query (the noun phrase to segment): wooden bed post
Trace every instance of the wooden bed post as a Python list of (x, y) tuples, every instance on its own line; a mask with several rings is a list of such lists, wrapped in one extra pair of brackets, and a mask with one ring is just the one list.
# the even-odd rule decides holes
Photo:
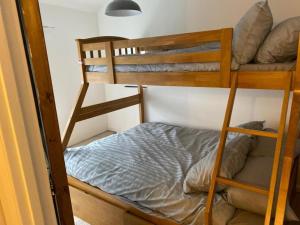
[(139, 111), (140, 119), (140, 123), (144, 123), (145, 122), (144, 103), (144, 98), (143, 89), (142, 85), (139, 85), (138, 87), (138, 91), (140, 98)]
[(290, 180), (291, 176), (294, 159), (294, 156), (297, 138), (299, 137), (299, 132), (298, 127), (300, 119), (300, 34), (299, 36), (299, 40), (297, 61), (295, 77), (295, 84), (293, 94), (292, 105), (290, 115), (289, 125), (288, 129), (286, 145), (283, 161), (283, 166), (281, 175), (280, 179), (280, 183), (276, 211), (275, 221), (274, 225), (282, 225), (284, 221), (287, 199), (289, 191)]
[[(76, 103), (72, 111), (72, 113), (71, 117), (70, 117), (63, 135), (62, 145), (63, 147), (63, 151), (65, 150), (68, 144), (73, 130), (77, 121), (77, 117), (79, 116), (80, 110), (84, 101), (89, 85), (87, 81), (86, 74), (86, 70), (85, 66), (83, 62), (86, 55), (82, 48), (82, 41), (79, 39), (76, 40), (78, 51), (78, 59), (81, 65), (82, 76), (82, 83)], [(92, 53), (90, 57), (93, 57)]]
[(298, 52), (297, 58), (296, 71), (294, 81), (295, 85), (294, 83), (294, 89), (296, 90), (300, 90), (300, 35), (299, 33)]
[(107, 73), (109, 74), (110, 78), (110, 82), (111, 84), (115, 84), (116, 82), (115, 74), (114, 63), (114, 58), (113, 60), (114, 54), (114, 50), (112, 44), (112, 42), (105, 42), (105, 48), (107, 63)]
[(223, 87), (230, 87), (231, 68), (232, 54), (232, 41), (233, 29), (231, 28), (226, 28), (228, 29), (223, 29), (221, 35), (221, 42), (220, 40), (221, 46), (221, 60), (220, 64), (221, 82)]
[(298, 125), (300, 117), (300, 91), (294, 91), (293, 97), (288, 130), (287, 139), (284, 157), (283, 162), (282, 175), (281, 173), (279, 192), (276, 210), (275, 225), (282, 225), (283, 223), (285, 214), (287, 197), (288, 196), (290, 180), (293, 162), (294, 160), (294, 155), (296, 143), (298, 136)]

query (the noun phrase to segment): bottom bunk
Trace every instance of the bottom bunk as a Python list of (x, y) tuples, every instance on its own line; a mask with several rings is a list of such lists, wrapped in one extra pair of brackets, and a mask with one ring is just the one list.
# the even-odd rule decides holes
[[(120, 224), (140, 225), (153, 224), (203, 224), (203, 219), (207, 193), (219, 138), (219, 131), (186, 128), (160, 123), (146, 123), (121, 133), (112, 135), (106, 138), (94, 141), (86, 145), (68, 149), (65, 153), (66, 168), (69, 175), (69, 181), (74, 214), (93, 225)], [(268, 187), (272, 166), (272, 157), (275, 145), (274, 141), (267, 138), (255, 138), (250, 136), (238, 134), (230, 134), (227, 140), (222, 171), (225, 177), (234, 177), (241, 181), (246, 181), (258, 186)], [(233, 218), (236, 212), (235, 207), (263, 215), (266, 208), (266, 198), (257, 194), (232, 188), (218, 187), (219, 191), (216, 197), (213, 213), (214, 224), (225, 224)], [(239, 126), (259, 130), (263, 129), (263, 122), (252, 122)], [(292, 220), (297, 219), (291, 208), (287, 207), (287, 219)]]

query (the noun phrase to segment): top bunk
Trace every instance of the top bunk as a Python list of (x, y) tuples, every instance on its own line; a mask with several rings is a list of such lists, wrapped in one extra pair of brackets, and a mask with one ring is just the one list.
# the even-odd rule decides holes
[(79, 55), (79, 60), (82, 66), (83, 77), (84, 83), (125, 84), (148, 85), (175, 86), (208, 87), (229, 88), (231, 84), (231, 79), (235, 73), (238, 75), (238, 88), (283, 90), (292, 81), (291, 90), (300, 88), (300, 75), (295, 68), (300, 66), (299, 60), (285, 63), (265, 64), (250, 64), (240, 65), (236, 63), (232, 54), (232, 44), (233, 28), (222, 28), (224, 29), (174, 35), (135, 39), (127, 39), (119, 37), (99, 37), (77, 40)]

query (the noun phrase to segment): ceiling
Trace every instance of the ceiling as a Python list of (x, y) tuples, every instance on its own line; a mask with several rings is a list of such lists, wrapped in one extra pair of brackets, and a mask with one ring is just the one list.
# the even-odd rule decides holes
[(52, 5), (62, 6), (63, 7), (77, 9), (87, 11), (96, 12), (110, 1), (108, 0), (39, 0), (40, 3), (44, 3)]

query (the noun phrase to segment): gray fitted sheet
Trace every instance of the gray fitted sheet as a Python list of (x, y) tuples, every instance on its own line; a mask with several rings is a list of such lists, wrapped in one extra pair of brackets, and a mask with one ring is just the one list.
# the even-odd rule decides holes
[[(215, 72), (220, 71), (220, 63), (192, 63), (170, 64), (151, 64), (141, 65), (138, 64), (134, 65), (115, 65), (115, 72), (138, 72), (142, 73), (149, 72), (199, 72), (203, 71), (210, 72)], [(235, 71), (237, 70), (242, 71), (289, 71), (295, 69), (296, 61), (292, 62), (281, 63), (265, 64), (254, 64), (236, 65), (233, 61), (232, 66), (232, 70)], [(88, 66), (87, 69), (88, 72), (99, 72), (103, 73), (107, 72), (107, 66)]]
[[(172, 219), (181, 224), (203, 224), (203, 214), (207, 197), (207, 193), (184, 194), (183, 189), (183, 181), (190, 167), (210, 152), (215, 150), (218, 142), (219, 131), (209, 130), (202, 130), (187, 128), (160, 123), (146, 123), (121, 133), (112, 135), (103, 139), (94, 141), (85, 146), (70, 148), (67, 149), (64, 156), (68, 175), (72, 176), (93, 186), (95, 186), (106, 192), (119, 197), (148, 213)], [(234, 208), (226, 203), (220, 195), (216, 195), (214, 213), (214, 224), (219, 225), (225, 225), (227, 221), (231, 218), (234, 212)]]
[[(220, 71), (220, 62), (210, 62), (208, 63), (186, 63), (164, 64), (149, 64), (141, 65), (143, 64), (125, 65), (115, 65), (114, 69), (117, 72), (135, 72), (139, 73), (154, 72), (200, 72), (204, 71), (209, 72), (215, 72)], [(294, 69), (297, 61), (283, 63), (263, 64), (253, 64), (239, 65), (233, 57), (231, 66), (231, 70), (236, 71), (236, 70), (247, 71), (288, 71)], [(153, 51), (145, 52), (146, 55), (165, 55), (177, 53), (185, 53), (206, 52), (215, 51), (220, 49), (220, 43), (216, 42), (212, 42), (189, 48), (176, 49), (172, 50), (158, 51)], [(99, 72), (103, 73), (107, 72), (107, 67), (102, 65), (95, 65), (93, 66), (87, 66), (86, 69), (87, 72)]]

